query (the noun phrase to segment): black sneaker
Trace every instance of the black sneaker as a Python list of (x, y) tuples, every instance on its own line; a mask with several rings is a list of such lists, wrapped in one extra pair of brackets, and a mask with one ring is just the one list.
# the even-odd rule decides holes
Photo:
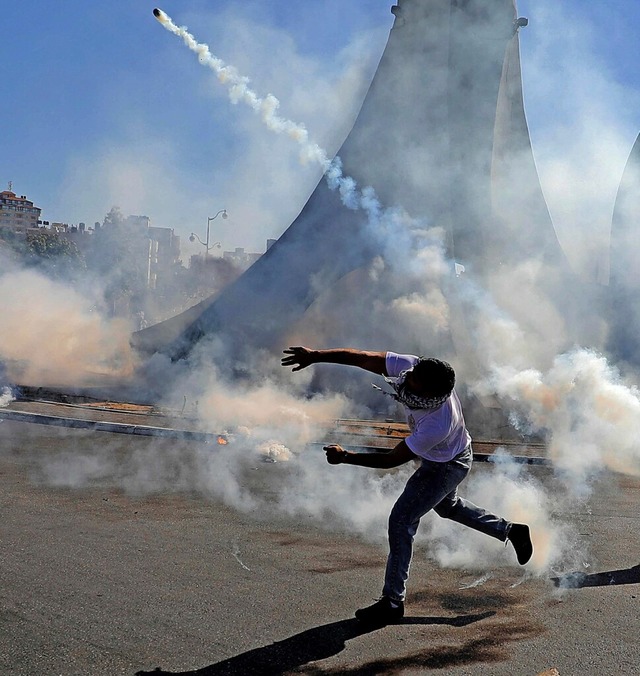
[(375, 626), (382, 626), (399, 621), (404, 615), (404, 603), (401, 601), (393, 601), (387, 597), (382, 597), (379, 601), (368, 607), (360, 609), (355, 612), (355, 617), (364, 624)]
[(529, 526), (522, 524), (513, 523), (510, 529), (507, 537), (514, 547), (517, 557), (518, 563), (524, 565), (531, 559), (533, 552), (533, 545), (531, 539)]

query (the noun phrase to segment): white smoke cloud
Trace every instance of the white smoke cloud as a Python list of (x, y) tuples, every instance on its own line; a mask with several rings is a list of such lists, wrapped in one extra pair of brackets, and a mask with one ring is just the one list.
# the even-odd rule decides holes
[(640, 445), (638, 434), (639, 429), (640, 395), (635, 386), (623, 383), (619, 374), (602, 355), (583, 349), (577, 349), (567, 354), (559, 355), (546, 373), (534, 369), (516, 370), (508, 366), (495, 368), (485, 386), (500, 396), (537, 432), (544, 432), (548, 438), (549, 454), (557, 468), (562, 471), (567, 486), (577, 493), (582, 493), (590, 481), (605, 469), (632, 475), (640, 474)]
[(33, 271), (16, 269), (0, 275), (0, 313), (3, 319), (0, 323), (0, 358), (5, 364), (5, 378), (14, 383), (34, 384), (80, 385), (93, 382), (103, 376), (126, 376), (131, 374), (135, 361), (129, 342), (131, 327), (128, 321), (104, 318), (99, 311), (95, 300), (82, 295), (68, 285), (54, 281)]
[[(496, 514), (516, 523), (527, 523), (530, 527), (534, 550), (533, 558), (526, 568), (526, 574), (543, 575), (557, 567), (573, 569), (589, 556), (580, 543), (577, 531), (562, 515), (567, 506), (563, 501), (563, 492), (553, 492), (548, 480), (543, 483), (530, 468), (516, 463), (504, 449), (497, 449), (494, 458), (494, 466), (474, 468), (472, 478), (462, 484), (460, 492), (464, 497)], [(458, 525), (452, 525), (444, 520), (432, 518), (428, 521), (429, 539), (434, 542), (433, 554), (441, 566), (475, 570), (484, 570), (515, 564), (515, 554), (511, 545), (506, 548), (502, 543)]]
[[(116, 465), (105, 455), (85, 461), (75, 454), (52, 462), (46, 472), (56, 482), (84, 485), (99, 478), (119, 481), (131, 492), (194, 489), (244, 510), (260, 506), (314, 516), (318, 522), (345, 525), (378, 540), (383, 536), (386, 517), (411, 468), (383, 474), (358, 468), (328, 466), (321, 451), (307, 448), (307, 443), (322, 436), (329, 420), (349, 413), (354, 406), (339, 396), (303, 397), (312, 375), (306, 372), (286, 381), (276, 365), (255, 363), (250, 378), (243, 384), (224, 381), (210, 362), (197, 365), (175, 390), (175, 397), (197, 398), (199, 422), (203, 429), (233, 434), (233, 443), (226, 446), (168, 445), (156, 441), (152, 449), (137, 451), (127, 463)], [(347, 204), (367, 211), (385, 255), (341, 282), (350, 293), (330, 293), (318, 300), (296, 331), (314, 341), (338, 340), (366, 345), (374, 325), (383, 348), (407, 350), (440, 345), (457, 316), (442, 289), (454, 266), (444, 255), (443, 232), (412, 221), (399, 209), (384, 212), (373, 191), (358, 192), (353, 182), (343, 175), (337, 163), (327, 167), (327, 153), (319, 153), (303, 127), (286, 125), (288, 117), (309, 120), (315, 96), (298, 95), (287, 98), (287, 118), (281, 118), (273, 97), (255, 99), (242, 77), (233, 83), (232, 95), (255, 104), (273, 127), (288, 135), (319, 163), (302, 188), (298, 158), (266, 135), (259, 119), (237, 118), (250, 139), (229, 180), (222, 193), (232, 199), (223, 206), (252, 224), (288, 223), (291, 219), (273, 206), (277, 202), (292, 204), (290, 188), (294, 184), (301, 201), (314, 182), (314, 171), (326, 170)], [(472, 309), (471, 358), (485, 375), (474, 388), (483, 395), (497, 395), (531, 430), (549, 435), (551, 454), (574, 493), (585, 496), (585, 488), (603, 466), (618, 471), (637, 471), (638, 457), (635, 445), (638, 397), (635, 390), (624, 385), (600, 355), (580, 349), (557, 357), (567, 340), (563, 317), (536, 285), (543, 274), (537, 261), (522, 260), (492, 278), (494, 289), (480, 289), (463, 277), (458, 285), (465, 304)], [(610, 110), (601, 109), (594, 119), (590, 99), (581, 89), (580, 137), (558, 157), (556, 149), (565, 134), (556, 130), (538, 143), (546, 192), (563, 226), (561, 237), (577, 267), (586, 269), (603, 244), (604, 203), (610, 204), (616, 166), (621, 173), (622, 135), (601, 133), (601, 125), (613, 120)], [(508, 518), (531, 523), (536, 550), (531, 569), (537, 573), (570, 562), (569, 548), (575, 537), (571, 527), (554, 515), (561, 508), (526, 468), (517, 471), (506, 461), (487, 474), (474, 474), (464, 487), (468, 497)], [(180, 178), (160, 169), (178, 150), (147, 149), (141, 144), (131, 156), (124, 150), (108, 157), (98, 175), (107, 175), (114, 194), (157, 201), (166, 219), (173, 209), (201, 218), (206, 199), (200, 198), (188, 207), (178, 200), (171, 206), (160, 200), (159, 191), (176, 197), (168, 188)], [(435, 518), (428, 520), (434, 554), (442, 565), (471, 567), (513, 564), (512, 552), (505, 557), (500, 544)], [(336, 92), (333, 104), (361, 78), (359, 69), (346, 73), (335, 90), (319, 75), (310, 87), (311, 92)], [(252, 471), (263, 457), (274, 461), (275, 474), (263, 466), (257, 488), (251, 482)], [(597, 167), (612, 177), (602, 185), (602, 173), (583, 171), (600, 154), (607, 158)], [(594, 92), (602, 107), (607, 98), (606, 79), (597, 77)], [(521, 306), (538, 308), (534, 332), (526, 322)], [(264, 89), (279, 91), (278, 84), (294, 80), (285, 69)], [(538, 66), (540, 77), (552, 82), (553, 71), (542, 59)], [(524, 290), (526, 298), (509, 295), (510, 285)], [(279, 43), (287, 61), (294, 47)], [(273, 32), (264, 37), (263, 49), (275, 42)], [(245, 207), (241, 202), (251, 184), (252, 196)], [(255, 26), (245, 23), (234, 30), (250, 32)], [(323, 144), (323, 131), (314, 136)], [(266, 167), (271, 180), (264, 181)]]
[[(598, 27), (589, 22), (587, 13), (574, 11), (570, 3), (543, 0), (535, 3), (519, 3), (532, 21), (522, 32), (524, 92), (535, 155), (544, 191), (561, 243), (576, 270), (586, 278), (606, 283), (608, 278), (608, 247), (612, 208), (625, 163), (640, 127), (639, 109), (640, 91), (622, 80), (604, 60), (603, 51), (596, 49), (596, 40), (600, 38)], [(549, 102), (553, 102), (553, 114), (549, 113)]]
[[(199, 421), (205, 430), (234, 431), (234, 443), (207, 454), (203, 451), (192, 452), (178, 460), (174, 453), (150, 460), (148, 453), (135, 455), (121, 479), (129, 491), (145, 491), (165, 487), (170, 476), (174, 487), (190, 480), (202, 491), (243, 509), (255, 505), (259, 497), (247, 489), (244, 481), (248, 464), (256, 454), (279, 460), (289, 459), (283, 490), (278, 493), (277, 505), (289, 513), (308, 513), (319, 519), (328, 512), (352, 528), (381, 535), (385, 515), (411, 469), (407, 468), (380, 476), (354, 468), (343, 468), (339, 481), (335, 480), (336, 469), (327, 466), (321, 453), (294, 453), (318, 435), (328, 419), (336, 417), (346, 403), (337, 399), (314, 398), (306, 401), (290, 395), (264, 375), (270, 371), (265, 365), (255, 370), (247, 385), (225, 382), (211, 363), (205, 363), (206, 378), (202, 378), (200, 369), (194, 369), (176, 391), (197, 391)], [(372, 234), (382, 243), (386, 264), (375, 262), (370, 271), (370, 300), (361, 297), (361, 308), (370, 315), (362, 323), (363, 332), (375, 321), (389, 324), (389, 335), (403, 325), (413, 328), (411, 339), (417, 344), (429, 331), (434, 338), (448, 329), (449, 313), (445, 298), (440, 289), (443, 277), (454, 268), (444, 257), (443, 233), (437, 229), (426, 230), (398, 208), (384, 210), (371, 188), (360, 190), (352, 178), (343, 175), (339, 160), (330, 162), (325, 151), (309, 139), (306, 128), (278, 115), (279, 103), (272, 95), (261, 98), (249, 88), (247, 80), (213, 56), (206, 47), (165, 19), (165, 25), (182, 37), (190, 48), (198, 53), (201, 61), (212, 68), (223, 83), (230, 84), (231, 101), (242, 100), (259, 113), (269, 129), (287, 135), (302, 147), (304, 159), (313, 159), (327, 175), (328, 184), (340, 193), (342, 200), (349, 208), (366, 210)], [(80, 462), (71, 474), (61, 473), (74, 483), (92, 479), (102, 470), (100, 463), (88, 462), (83, 470)], [(449, 556), (448, 563), (467, 561), (459, 556)], [(412, 252), (397, 257), (395, 251)], [(322, 312), (322, 321), (326, 322), (328, 312)], [(54, 467), (48, 467), (49, 472), (57, 473)]]
[[(176, 187), (184, 182), (184, 176), (177, 168), (179, 164), (179, 151), (171, 138), (160, 138), (151, 129), (130, 128), (122, 139), (112, 140), (70, 160), (58, 196), (60, 206), (54, 205), (53, 210), (64, 213), (64, 205), (72, 205), (78, 219), (92, 226), (94, 221), (100, 222), (114, 205), (120, 206), (124, 214), (150, 215), (153, 225), (164, 227), (180, 226), (175, 229), (178, 235), (182, 225), (201, 232), (204, 219), (205, 225), (211, 203), (217, 204), (215, 197), (211, 197), (211, 176), (196, 176), (189, 180), (193, 193), (187, 196), (176, 191)], [(183, 236), (190, 233), (182, 231)]]
[(6, 386), (0, 386), (0, 408), (8, 406), (15, 398), (13, 392), (10, 387)]

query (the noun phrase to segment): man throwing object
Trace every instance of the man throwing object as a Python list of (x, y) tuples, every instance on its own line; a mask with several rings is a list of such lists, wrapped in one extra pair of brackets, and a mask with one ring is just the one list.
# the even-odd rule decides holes
[(472, 460), (471, 438), (466, 428), (461, 405), (454, 388), (455, 376), (453, 368), (444, 361), (391, 352), (372, 352), (349, 349), (312, 350), (305, 347), (291, 347), (283, 352), (282, 365), (296, 371), (317, 363), (329, 363), (353, 366), (384, 376), (394, 391), (392, 395), (404, 408), (411, 434), (391, 450), (371, 453), (353, 453), (334, 443), (325, 447), (327, 460), (331, 465), (348, 464), (381, 469), (390, 469), (419, 458), (422, 464), (410, 478), (390, 513), (388, 529), (389, 550), (381, 599), (371, 606), (357, 610), (355, 616), (364, 624), (381, 626), (398, 621), (404, 616), (404, 602), (414, 539), (421, 518), (432, 509), (441, 517), (450, 519), (503, 541), (510, 541), (522, 566), (529, 561), (533, 553), (529, 527), (525, 524), (512, 523), (485, 510), (458, 496), (457, 487), (470, 471)]

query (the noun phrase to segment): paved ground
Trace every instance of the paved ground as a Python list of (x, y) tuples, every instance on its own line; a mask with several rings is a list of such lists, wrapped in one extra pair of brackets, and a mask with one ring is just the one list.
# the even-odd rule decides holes
[[(363, 676), (377, 674), (425, 674), (534, 676), (554, 667), (563, 676), (640, 674), (640, 480), (612, 476), (600, 484), (590, 503), (571, 516), (597, 560), (598, 569), (578, 580), (579, 588), (560, 594), (552, 580), (523, 580), (518, 568), (498, 569), (485, 583), (469, 587), (479, 574), (439, 568), (422, 557), (412, 570), (412, 595), (403, 624), (364, 633), (352, 616), (353, 610), (375, 597), (383, 572), (384, 548), (355, 539), (348, 533), (325, 532), (312, 522), (235, 511), (196, 495), (165, 491), (140, 497), (113, 487), (95, 450), (105, 448), (122, 458), (174, 449), (178, 441), (55, 428), (6, 420), (0, 423), (0, 476), (2, 481), (0, 535), (0, 673), (10, 675), (97, 675), (151, 673), (216, 675), (290, 674)], [(87, 486), (71, 489), (75, 458), (94, 454), (96, 466)], [(282, 467), (263, 463), (246, 480), (268, 487)], [(43, 466), (52, 461), (65, 470), (65, 481), (44, 480)], [(529, 469), (544, 480), (545, 466)]]

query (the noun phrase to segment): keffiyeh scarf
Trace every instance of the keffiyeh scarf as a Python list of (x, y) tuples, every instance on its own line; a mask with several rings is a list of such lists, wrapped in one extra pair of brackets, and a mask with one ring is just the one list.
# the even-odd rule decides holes
[(449, 398), (450, 394), (438, 397), (421, 397), (409, 391), (406, 386), (405, 382), (407, 374), (413, 369), (408, 369), (400, 373), (397, 378), (388, 377), (384, 377), (385, 381), (393, 388), (394, 392), (386, 392), (380, 387), (372, 383), (373, 388), (378, 390), (383, 394), (391, 397), (403, 405), (410, 409), (417, 410), (417, 409), (434, 410), (438, 408)]

